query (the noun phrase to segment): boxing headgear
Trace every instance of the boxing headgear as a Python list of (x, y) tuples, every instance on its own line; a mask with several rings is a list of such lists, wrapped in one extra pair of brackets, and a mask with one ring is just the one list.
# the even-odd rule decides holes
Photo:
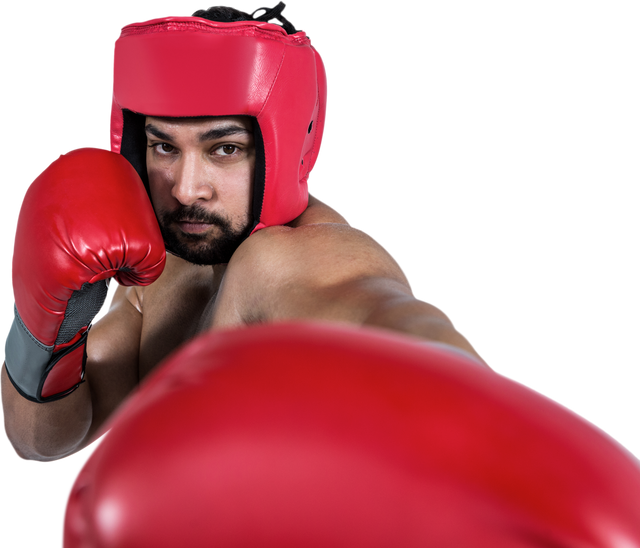
[(252, 211), (255, 231), (265, 227), (289, 223), (303, 212), (308, 202), (307, 178), (317, 158), (324, 125), (326, 94), (326, 80), (322, 60), (303, 31), (288, 34), (281, 26), (261, 21), (215, 22), (197, 17), (170, 17), (125, 26), (115, 46), (114, 89), (111, 123), (111, 150), (122, 154), (131, 162), (147, 186), (146, 159), (146, 138), (144, 134), (144, 116), (172, 117), (226, 116), (241, 115), (253, 117), (256, 163)]

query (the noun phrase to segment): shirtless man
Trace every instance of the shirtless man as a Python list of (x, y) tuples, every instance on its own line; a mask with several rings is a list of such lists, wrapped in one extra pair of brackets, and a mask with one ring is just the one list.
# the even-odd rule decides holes
[[(116, 45), (112, 142), (113, 153), (85, 149), (68, 154), (56, 162), (33, 184), (25, 200), (18, 225), (14, 263), (15, 321), (7, 342), (5, 367), (2, 372), (2, 396), (7, 434), (20, 457), (44, 461), (58, 459), (82, 449), (99, 435), (106, 419), (150, 372), (175, 349), (202, 331), (289, 320), (322, 320), (385, 328), (442, 343), (478, 356), (443, 313), (413, 296), (408, 283), (396, 262), (368, 236), (350, 227), (342, 216), (307, 193), (306, 180), (317, 156), (323, 129), (326, 91), (322, 62), (304, 34), (298, 31), (281, 15), (283, 4), (256, 18), (228, 8), (196, 12), (198, 18), (168, 18), (126, 27)], [(120, 283), (108, 313), (89, 331), (90, 322), (105, 298), (104, 278), (115, 275)], [(64, 279), (66, 299), (57, 298), (56, 286)], [(152, 208), (138, 176), (151, 197)], [(275, 17), (283, 26), (267, 23)]]

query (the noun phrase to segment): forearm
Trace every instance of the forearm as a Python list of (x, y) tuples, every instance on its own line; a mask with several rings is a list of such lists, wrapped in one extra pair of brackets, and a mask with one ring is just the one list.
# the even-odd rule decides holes
[(83, 382), (73, 393), (61, 399), (46, 403), (37, 403), (27, 400), (18, 393), (10, 381), (3, 364), (1, 376), (2, 380), (2, 400), (6, 433), (14, 448), (21, 458), (44, 461), (55, 460), (71, 454), (81, 448), (91, 426), (92, 416), (91, 399), (88, 384)]
[(429, 341), (445, 344), (462, 350), (485, 363), (465, 337), (458, 332), (446, 315), (436, 308), (428, 304), (418, 300), (408, 295), (401, 295), (396, 298), (385, 300), (371, 311), (364, 321), (364, 325), (383, 328), (419, 337)]

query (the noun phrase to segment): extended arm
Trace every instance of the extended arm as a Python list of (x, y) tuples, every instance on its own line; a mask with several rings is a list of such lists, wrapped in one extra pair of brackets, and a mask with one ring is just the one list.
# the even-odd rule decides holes
[[(440, 310), (414, 297), (406, 278), (397, 264), (386, 251), (367, 235), (344, 224), (322, 223), (295, 228), (275, 227), (258, 232), (243, 244), (228, 266), (230, 270), (221, 289), (220, 309), (235, 307), (240, 321), (247, 323), (258, 321), (314, 320), (339, 321), (388, 329), (456, 347), (479, 358), (476, 352), (464, 337), (456, 331), (451, 322)], [(232, 317), (226, 310), (221, 316)]]

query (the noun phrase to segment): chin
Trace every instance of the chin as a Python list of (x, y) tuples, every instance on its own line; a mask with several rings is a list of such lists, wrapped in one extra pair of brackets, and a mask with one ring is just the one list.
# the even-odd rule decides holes
[(236, 231), (230, 230), (226, 227), (220, 227), (216, 236), (200, 234), (188, 234), (170, 229), (161, 228), (167, 251), (195, 265), (206, 266), (228, 263), (237, 249), (250, 234), (253, 224), (248, 222), (244, 227)]

